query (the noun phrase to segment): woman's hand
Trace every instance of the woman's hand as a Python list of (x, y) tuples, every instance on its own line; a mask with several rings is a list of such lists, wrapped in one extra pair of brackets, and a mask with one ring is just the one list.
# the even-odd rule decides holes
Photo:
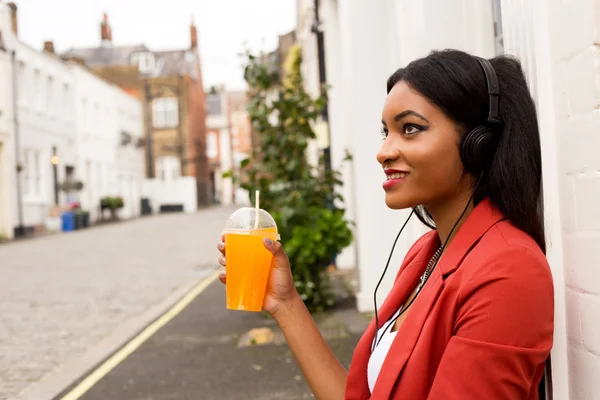
[[(263, 309), (273, 316), (283, 307), (290, 303), (298, 296), (292, 275), (289, 261), (282, 247), (281, 243), (265, 238), (263, 243), (266, 249), (274, 255), (265, 297), (263, 304)], [(226, 250), (223, 236), (220, 243), (216, 246), (223, 255), (219, 259), (219, 263), (225, 267), (226, 265)], [(221, 282), (226, 283), (226, 270), (219, 275)]]

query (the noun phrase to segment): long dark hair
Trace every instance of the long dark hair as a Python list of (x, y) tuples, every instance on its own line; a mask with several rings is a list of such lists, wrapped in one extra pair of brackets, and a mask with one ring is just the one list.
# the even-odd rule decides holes
[[(473, 198), (475, 206), (487, 196), (514, 225), (531, 236), (545, 253), (546, 249), (541, 192), (541, 151), (536, 110), (520, 62), (511, 56), (503, 55), (489, 60), (497, 75), (500, 87), (500, 114), (504, 124), (498, 129), (499, 141), (491, 166), (477, 185)], [(489, 100), (484, 72), (476, 59), (467, 53), (456, 50), (432, 51), (427, 57), (414, 61), (394, 73), (387, 81), (388, 94), (397, 82), (403, 81), (439, 107), (451, 118), (460, 125), (464, 134), (476, 127), (486, 123), (489, 110)], [(431, 215), (420, 205), (414, 210), (419, 219), (428, 226), (435, 229)]]

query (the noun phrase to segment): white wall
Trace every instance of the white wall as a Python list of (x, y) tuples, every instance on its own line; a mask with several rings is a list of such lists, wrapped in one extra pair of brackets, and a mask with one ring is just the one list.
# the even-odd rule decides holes
[(600, 245), (600, 214), (597, 206), (600, 195), (600, 160), (598, 156), (600, 123), (600, 53), (598, 47), (600, 40), (600, 4), (593, 0), (582, 0), (573, 2), (502, 0), (502, 10), (506, 51), (517, 55), (523, 60), (538, 107), (542, 142), (544, 173), (544, 192), (547, 236), (549, 242), (548, 257), (553, 271), (556, 295), (555, 340), (552, 356), (554, 398), (579, 400), (600, 398), (600, 273), (597, 249)]
[(182, 177), (175, 180), (166, 181), (155, 179), (145, 179), (142, 186), (142, 196), (150, 199), (152, 209), (154, 213), (158, 213), (161, 205), (183, 205), (185, 213), (193, 213), (197, 211), (197, 199), (196, 182), (194, 177)]
[(131, 142), (125, 145), (119, 145), (117, 149), (117, 179), (119, 183), (120, 191), (120, 195), (125, 199), (125, 206), (121, 211), (121, 217), (126, 218), (139, 216), (141, 212), (141, 204), (140, 206), (142, 185), (145, 178), (145, 171), (144, 146), (137, 146), (138, 140), (142, 140), (144, 135), (143, 110), (140, 101), (124, 92), (115, 86), (113, 92), (116, 99), (117, 109), (117, 124), (119, 132), (126, 132), (132, 136)]
[[(23, 213), (25, 226), (43, 225), (48, 217), (48, 212), (54, 201), (53, 171), (51, 162), (52, 148), (56, 147), (60, 161), (58, 169), (58, 182), (63, 182), (67, 165), (75, 166), (76, 140), (72, 108), (73, 100), (72, 79), (67, 66), (58, 57), (38, 51), (19, 41), (10, 29), (10, 13), (6, 4), (0, 4), (0, 28), (5, 46), (9, 51), (14, 50), (19, 64), (18, 71), (19, 76), (18, 85), (19, 91), (17, 113), (18, 113), (22, 164), (25, 168), (21, 175), (23, 190)], [(64, 203), (67, 199), (60, 193), (60, 201)], [(14, 207), (14, 220), (17, 221), (16, 207)], [(15, 193), (14, 197), (15, 205), (18, 200)]]
[[(426, 55), (431, 49), (453, 47), (488, 57), (494, 55), (494, 45), (491, 3), (474, 0), (428, 0), (417, 2), (406, 0), (389, 0), (378, 2), (349, 2), (334, 0), (324, 0), (323, 6), (328, 80), (334, 87), (330, 93), (330, 114), (332, 134), (332, 157), (335, 165), (339, 163), (347, 147), (353, 154), (354, 162), (344, 170), (345, 195), (351, 207), (350, 215), (356, 222), (357, 263), (359, 270), (360, 290), (357, 296), (359, 311), (373, 310), (373, 292), (386, 261), (394, 239), (409, 212), (388, 210), (385, 205), (382, 184), (385, 176), (375, 158), (381, 142), (379, 135), (381, 112), (386, 94), (386, 79), (398, 68), (419, 56)], [(403, 256), (415, 240), (425, 229), (416, 222), (410, 226), (400, 239), (385, 280), (378, 293), (379, 304), (388, 293)], [(351, 261), (352, 254), (345, 253), (340, 258), (345, 262)]]
[[(331, 86), (329, 90), (329, 101), (328, 105), (330, 126), (332, 130), (331, 153), (331, 160), (333, 168), (342, 170), (344, 184), (340, 191), (345, 201), (337, 206), (344, 206), (346, 210), (346, 218), (351, 221), (355, 221), (352, 163), (343, 163), (347, 151), (352, 151), (352, 136), (341, 134), (349, 129), (350, 125), (346, 111), (344, 82), (350, 82), (350, 68), (342, 68), (342, 53), (347, 60), (351, 55), (351, 47), (348, 41), (342, 41), (342, 34), (337, 0), (328, 0), (321, 3), (321, 10), (320, 17), (325, 31), (324, 36), (325, 42), (326, 82)], [(344, 269), (356, 267), (356, 246), (353, 242), (337, 256), (336, 263), (337, 267)], [(350, 34), (346, 31), (343, 35)]]
[(11, 54), (0, 51), (0, 93), (0, 237), (9, 238), (13, 236), (13, 216), (12, 208), (14, 203), (12, 194), (14, 190), (11, 179), (14, 168), (14, 143), (12, 140), (12, 127), (13, 115), (11, 77), (12, 72), (11, 63)]
[[(107, 196), (123, 196), (125, 206), (119, 213), (120, 217), (127, 218), (139, 215), (141, 188), (144, 175), (143, 147), (136, 145), (143, 134), (142, 109), (140, 102), (116, 86), (103, 80), (76, 64), (70, 65), (74, 80), (77, 141), (77, 178), (84, 183), (84, 188), (79, 197), (82, 207), (89, 210), (93, 221), (99, 218), (99, 206), (101, 198)], [(130, 141), (126, 143), (122, 142), (123, 135), (128, 135)]]

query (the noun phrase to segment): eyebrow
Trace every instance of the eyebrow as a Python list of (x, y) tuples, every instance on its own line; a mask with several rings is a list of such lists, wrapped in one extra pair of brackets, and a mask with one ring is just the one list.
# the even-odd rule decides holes
[[(394, 117), (394, 121), (397, 121), (407, 116), (411, 115), (416, 117), (428, 123), (430, 122), (422, 115), (415, 111), (411, 110), (407, 110), (398, 114)], [(383, 125), (386, 125), (385, 121), (381, 120), (383, 121), (381, 121)]]

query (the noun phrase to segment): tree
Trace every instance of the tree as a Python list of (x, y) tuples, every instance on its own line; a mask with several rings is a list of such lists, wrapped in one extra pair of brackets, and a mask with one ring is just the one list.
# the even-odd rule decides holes
[(257, 188), (261, 193), (261, 207), (269, 211), (277, 222), (282, 243), (289, 257), (296, 286), (305, 303), (311, 311), (321, 310), (325, 307), (333, 305), (334, 301), (325, 269), (332, 261), (335, 255), (352, 242), (353, 237), (342, 204), (344, 200), (337, 189), (342, 184), (340, 171), (325, 168), (325, 161), (322, 155), (317, 166), (310, 165), (306, 155), (309, 142), (316, 138), (313, 127), (327, 102), (326, 91), (322, 90), (322, 95), (314, 99), (305, 91), (301, 71), (301, 49), (295, 45), (290, 51), (284, 72), (281, 77), (272, 62), (264, 57), (258, 57), (248, 53), (245, 76), (250, 88), (249, 116), (259, 143), (255, 144), (252, 156), (241, 163), (240, 185), (252, 195)]

